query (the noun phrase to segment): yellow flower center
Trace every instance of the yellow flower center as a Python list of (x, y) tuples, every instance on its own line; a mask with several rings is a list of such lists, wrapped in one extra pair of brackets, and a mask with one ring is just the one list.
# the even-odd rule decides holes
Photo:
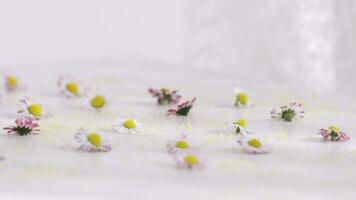
[(90, 102), (92, 106), (93, 107), (99, 109), (97, 108), (101, 108), (105, 105), (106, 101), (104, 96), (98, 96), (100, 95), (93, 97), (90, 101)]
[(328, 128), (329, 130), (337, 133), (340, 132), (340, 129), (336, 126), (333, 125)]
[(177, 148), (184, 149), (189, 147), (188, 143), (186, 141), (180, 140), (182, 141), (177, 141), (175, 145)]
[(260, 148), (262, 146), (261, 142), (257, 139), (252, 139), (248, 141), (248, 145), (249, 145), (255, 148)]
[(132, 129), (136, 128), (136, 124), (135, 120), (131, 119), (129, 119), (123, 122), (123, 126), (128, 129)]
[(185, 163), (189, 165), (191, 165), (198, 164), (199, 162), (198, 158), (196, 157), (198, 156), (192, 155), (186, 155), (184, 158)]
[(15, 89), (18, 85), (18, 81), (17, 81), (16, 77), (12, 76), (8, 76), (6, 82), (7, 86), (11, 89)]
[(42, 113), (42, 108), (40, 104), (33, 104), (29, 106), (28, 107), (27, 109), (30, 114), (37, 117), (40, 117)]
[(236, 96), (236, 100), (240, 102), (240, 103), (244, 105), (247, 104), (248, 100), (249, 99), (247, 94), (242, 92), (240, 93)]
[(99, 147), (100, 147), (102, 142), (101, 137), (99, 134), (95, 133), (89, 133), (91, 134), (87, 135), (87, 140), (94, 146), (98, 148)]
[(247, 122), (245, 119), (241, 119), (233, 123), (241, 127), (244, 127), (245, 128), (247, 124)]
[(72, 83), (67, 83), (66, 86), (65, 86), (68, 91), (73, 94), (76, 95), (79, 93), (79, 87), (76, 83), (70, 82)]

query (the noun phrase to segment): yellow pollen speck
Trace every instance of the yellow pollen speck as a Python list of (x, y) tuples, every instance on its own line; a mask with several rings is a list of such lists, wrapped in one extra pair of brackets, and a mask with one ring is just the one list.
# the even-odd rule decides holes
[(189, 165), (191, 165), (198, 164), (199, 162), (198, 158), (194, 155), (186, 155), (184, 158), (185, 163)]
[(253, 147), (256, 148), (260, 148), (262, 146), (261, 142), (257, 139), (252, 139), (248, 141), (248, 144)]
[(245, 128), (247, 124), (247, 121), (245, 119), (241, 119), (233, 123), (235, 124)]
[(90, 143), (96, 147), (100, 147), (101, 145), (101, 136), (99, 134), (95, 133), (89, 133), (91, 134), (87, 135), (87, 139)]
[(91, 106), (98, 109), (98, 108), (102, 108), (105, 105), (106, 101), (104, 96), (98, 96), (100, 95), (93, 97), (90, 101)]
[(248, 99), (249, 99), (247, 94), (242, 92), (240, 93), (236, 96), (236, 101), (240, 102), (242, 105), (246, 105), (248, 101)]
[(186, 141), (180, 140), (182, 141), (177, 141), (175, 145), (177, 148), (184, 149), (189, 147), (188, 143)]
[(70, 82), (71, 83), (67, 83), (66, 86), (65, 86), (68, 91), (73, 94), (76, 95), (79, 93), (79, 87), (76, 83)]
[(123, 122), (123, 126), (128, 129), (132, 129), (136, 128), (136, 124), (135, 120), (131, 119), (129, 119)]
[(28, 109), (28, 112), (34, 116), (39, 117), (41, 116), (42, 112), (42, 108), (40, 104), (33, 104), (29, 106), (28, 105), (27, 111)]
[(328, 129), (337, 133), (340, 132), (340, 129), (336, 126), (333, 125), (328, 128)]
[(18, 82), (16, 78), (17, 77), (12, 76), (8, 76), (6, 79), (6, 84), (9, 89), (13, 89), (17, 88), (18, 84)]

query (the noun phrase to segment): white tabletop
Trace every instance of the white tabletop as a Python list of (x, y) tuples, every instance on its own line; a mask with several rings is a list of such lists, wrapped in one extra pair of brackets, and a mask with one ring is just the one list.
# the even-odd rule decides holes
[[(7, 136), (1, 133), (0, 142), (0, 155), (7, 157), (0, 164), (0, 199), (173, 199), (346, 199), (355, 196), (356, 174), (356, 155), (355, 136), (356, 104), (349, 98), (342, 95), (336, 96), (311, 93), (302, 88), (257, 79), (251, 82), (248, 78), (225, 72), (217, 73), (196, 69), (175, 67), (167, 68), (156, 64), (129, 65), (109, 62), (77, 63), (73, 62), (24, 66), (11, 68), (27, 87), (25, 91), (3, 97), (0, 113), (2, 127), (11, 125), (17, 116), (17, 100), (25, 95), (35, 98), (42, 103), (49, 116), (40, 121), (41, 133), (37, 136)], [(104, 92), (109, 98), (108, 106), (98, 113), (83, 107), (83, 102), (64, 98), (60, 95), (56, 86), (56, 78), (63, 72), (84, 80), (95, 91)], [(206, 160), (207, 168), (202, 171), (176, 170), (174, 161), (165, 151), (165, 144), (183, 132), (188, 132), (190, 140)], [(248, 127), (273, 145), (273, 151), (267, 155), (244, 155), (236, 144), (236, 136), (226, 131), (225, 122), (245, 118), (248, 122)], [(196, 95), (197, 101), (188, 117), (166, 116), (166, 110), (171, 106), (158, 106), (146, 91), (150, 87), (168, 87), (179, 90), (185, 100)], [(93, 153), (77, 152), (74, 148), (72, 140), (75, 129), (83, 127), (100, 132), (111, 141), (113, 148), (110, 153)], [(307, 114), (305, 119), (290, 123), (272, 120), (269, 113), (272, 107), (287, 103), (293, 100), (299, 101), (305, 104)], [(137, 117), (143, 125), (142, 134), (122, 135), (112, 132), (106, 125), (119, 117)], [(318, 133), (318, 128), (325, 128), (334, 123), (350, 135), (351, 141), (344, 143), (323, 143)], [(232, 105), (233, 89), (236, 83), (248, 93), (255, 106), (247, 109), (237, 108)]]

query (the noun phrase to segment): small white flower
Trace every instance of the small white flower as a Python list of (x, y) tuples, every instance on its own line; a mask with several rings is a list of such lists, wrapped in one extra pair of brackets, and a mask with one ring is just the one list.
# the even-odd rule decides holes
[(58, 85), (61, 94), (68, 98), (79, 98), (81, 97), (86, 96), (87, 92), (88, 92), (88, 88), (83, 85), (83, 83), (71, 77), (61, 75), (58, 79), (57, 85)]
[(130, 118), (120, 119), (122, 118), (118, 119), (117, 119), (115, 124), (113, 126), (114, 130), (119, 133), (130, 134), (133, 132), (135, 132), (140, 133), (139, 129), (140, 129), (142, 125), (138, 121), (137, 119)]
[(326, 129), (320, 129), (319, 134), (323, 137), (323, 141), (340, 142), (345, 142), (349, 140), (350, 140), (350, 138), (346, 133), (341, 131), (337, 126), (333, 125)]
[(1, 81), (3, 81), (3, 83), (0, 83), (0, 90), (9, 93), (20, 91), (24, 91), (25, 90), (25, 86), (24, 85), (18, 76), (13, 74), (14, 73), (9, 73), (8, 70), (6, 70), (1, 73), (2, 74)]
[(271, 149), (270, 145), (265, 144), (261, 142), (261, 140), (257, 138), (247, 137), (240, 137), (238, 141), (237, 141), (240, 146), (241, 146), (243, 151), (248, 154), (265, 154), (270, 153)]
[(202, 159), (198, 154), (193, 151), (181, 151), (180, 153), (174, 154), (172, 155), (175, 161), (176, 161), (176, 165), (177, 169), (199, 170), (205, 169), (206, 167), (205, 160)]
[(74, 141), (76, 142), (77, 148), (79, 151), (96, 152), (107, 152), (111, 150), (111, 145), (106, 141), (102, 139), (101, 135), (95, 132), (91, 132), (87, 129), (79, 128), (75, 134), (74, 137)]
[(275, 119), (279, 119), (290, 122), (294, 119), (303, 119), (305, 114), (305, 111), (303, 105), (300, 103), (292, 102), (287, 105), (285, 105), (273, 108), (270, 113), (271, 113), (271, 118)]
[(10, 92), (18, 90), (20, 88), (19, 79), (16, 77), (12, 75), (5, 75), (4, 78), (4, 84), (7, 91)]
[(240, 119), (234, 122), (228, 122), (226, 123), (229, 129), (229, 131), (230, 131), (239, 135), (246, 136), (248, 134), (253, 134), (253, 132), (246, 128), (247, 124), (247, 121), (244, 119)]
[(190, 100), (184, 102), (178, 105), (176, 109), (169, 109), (167, 112), (168, 115), (186, 116), (187, 116), (194, 104), (196, 100), (196, 97), (195, 97)]
[(106, 93), (108, 92), (97, 92), (99, 93), (94, 93), (90, 94), (84, 98), (83, 98), (81, 102), (82, 102), (84, 108), (97, 111), (100, 111), (106, 108), (111, 102), (111, 96)]
[(248, 107), (252, 106), (252, 105), (249, 99), (249, 96), (243, 91), (238, 87), (237, 86), (234, 90), (234, 95), (235, 93), (234, 100), (234, 105), (237, 107)]
[(187, 134), (182, 134), (181, 136), (174, 140), (168, 142), (166, 145), (167, 152), (170, 154), (174, 154), (178, 153), (182, 151), (185, 151), (191, 148), (190, 144), (187, 139)]
[(37, 119), (41, 118), (44, 116), (42, 106), (40, 103), (34, 100), (29, 98), (30, 97), (24, 97), (24, 98), (19, 100), (19, 105), (18, 103), (19, 108), (18, 113), (25, 113), (28, 115)]

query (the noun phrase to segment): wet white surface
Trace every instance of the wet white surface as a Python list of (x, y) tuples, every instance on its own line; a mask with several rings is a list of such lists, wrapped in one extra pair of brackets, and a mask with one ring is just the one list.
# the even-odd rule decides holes
[[(20, 93), (12, 94), (3, 98), (0, 113), (2, 127), (12, 124), (16, 117), (16, 103), (24, 94), (33, 97), (42, 103), (49, 116), (41, 121), (41, 134), (37, 136), (7, 136), (0, 134), (0, 154), (7, 157), (0, 164), (0, 199), (181, 199), (350, 199), (355, 195), (356, 173), (356, 156), (355, 133), (356, 105), (350, 97), (341, 92), (325, 95), (309, 93), (307, 89), (259, 79), (252, 80), (227, 72), (215, 73), (202, 70), (175, 67), (169, 68), (154, 64), (128, 65), (124, 63), (98, 62), (89, 63), (62, 63), (22, 66), (11, 68), (27, 86), (27, 91)], [(97, 91), (104, 91), (110, 98), (108, 106), (98, 113), (87, 109), (82, 109), (82, 101), (69, 100), (59, 95), (56, 83), (57, 76), (63, 73), (71, 74), (81, 79)], [(175, 138), (184, 131), (188, 131), (192, 142), (207, 162), (207, 170), (194, 172), (177, 170), (172, 159), (165, 152), (165, 142)], [(254, 130), (261, 137), (272, 143), (273, 149), (272, 154), (253, 156), (243, 154), (237, 146), (235, 136), (225, 131), (225, 122), (234, 120), (244, 117), (248, 122), (248, 127)], [(169, 87), (178, 89), (185, 99), (196, 96), (198, 101), (188, 117), (166, 116), (166, 110), (171, 106), (158, 106), (147, 93), (147, 87)], [(99, 132), (111, 140), (113, 147), (112, 152), (91, 154), (75, 151), (72, 140), (75, 129), (79, 127), (85, 127)], [(287, 103), (293, 100), (299, 101), (305, 104), (307, 112), (306, 119), (290, 123), (271, 120), (269, 114), (270, 109), (274, 106)], [(118, 117), (137, 117), (143, 124), (142, 134), (122, 135), (114, 133), (108, 129), (105, 123), (114, 121)], [(322, 143), (317, 133), (319, 128), (325, 128), (332, 124), (336, 124), (350, 136), (351, 140), (346, 143)], [(233, 88), (237, 84), (248, 92), (256, 106), (249, 109), (239, 109), (232, 106)]]

